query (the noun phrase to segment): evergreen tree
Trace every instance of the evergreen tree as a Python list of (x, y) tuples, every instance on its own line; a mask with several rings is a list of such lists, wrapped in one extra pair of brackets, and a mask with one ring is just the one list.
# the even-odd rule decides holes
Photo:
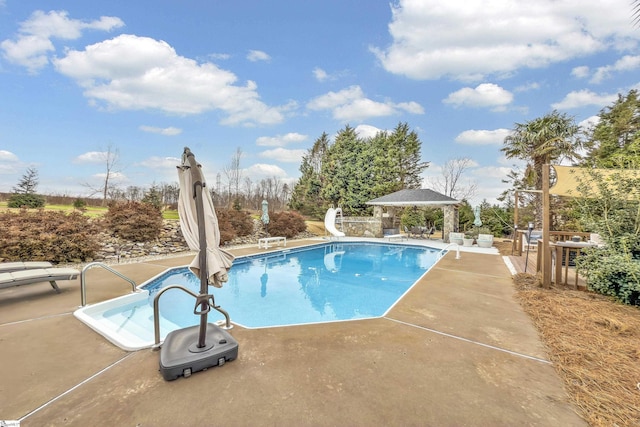
[(36, 169), (29, 167), (16, 186), (12, 188), (13, 193), (9, 198), (8, 203), (8, 207), (13, 208), (20, 208), (24, 207), (31, 208), (39, 208), (45, 205), (45, 198), (35, 193), (38, 185), (38, 173)]
[(298, 211), (304, 215), (308, 215), (316, 217), (321, 217), (326, 207), (324, 202), (320, 195), (322, 186), (321, 173), (324, 158), (329, 146), (329, 139), (327, 134), (323, 133), (315, 142), (313, 146), (303, 158), (300, 168), (301, 176), (294, 186), (289, 204), (290, 207)]
[(600, 120), (596, 126), (587, 133), (587, 145), (589, 152), (585, 164), (606, 168), (638, 168), (640, 164), (640, 101), (637, 90), (632, 90), (625, 96), (619, 95), (617, 99), (612, 106), (604, 108), (599, 115)]
[(29, 167), (16, 186), (12, 188), (12, 192), (16, 194), (35, 194), (37, 187), (39, 183), (38, 174), (37, 170), (35, 168)]
[(327, 151), (326, 159), (323, 163), (321, 175), (324, 180), (321, 195), (327, 203), (342, 207), (345, 212), (350, 215), (358, 215), (367, 211), (368, 207), (365, 203), (373, 197), (371, 189), (373, 183), (371, 179), (374, 156), (370, 144), (357, 137), (355, 129), (347, 125), (344, 129), (338, 132), (335, 142)]

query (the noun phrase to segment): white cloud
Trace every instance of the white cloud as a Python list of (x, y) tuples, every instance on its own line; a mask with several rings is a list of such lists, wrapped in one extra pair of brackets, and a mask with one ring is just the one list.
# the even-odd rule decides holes
[(284, 121), (283, 112), (292, 106), (271, 107), (260, 101), (256, 84), (250, 80), (243, 86), (235, 85), (237, 78), (232, 72), (221, 69), (211, 63), (200, 64), (193, 60), (178, 55), (172, 47), (165, 42), (133, 35), (122, 35), (115, 38), (88, 46), (82, 51), (69, 51), (66, 57), (54, 61), (57, 70), (63, 74), (74, 79), (85, 90), (84, 95), (92, 101), (113, 110), (134, 110), (155, 109), (174, 114), (196, 114), (219, 109), (228, 115), (221, 123), (231, 125), (272, 124)]
[[(20, 163), (18, 156), (11, 152), (6, 150), (0, 150), (0, 175), (8, 175), (10, 178), (18, 174), (20, 169), (25, 166), (21, 161)], [(0, 181), (0, 191), (9, 191), (13, 184), (8, 182)]]
[(591, 116), (586, 119), (583, 120), (579, 123), (578, 124), (580, 128), (584, 130), (588, 130), (596, 126), (600, 121), (601, 120), (599, 116)]
[(333, 118), (346, 122), (352, 120), (363, 120), (374, 117), (383, 117), (398, 114), (400, 110), (414, 114), (424, 114), (424, 109), (418, 103), (414, 102), (394, 103), (390, 101), (380, 102), (366, 98), (360, 86), (354, 85), (342, 90), (338, 92), (329, 92), (313, 99), (307, 104), (307, 108), (318, 111), (321, 110), (331, 110)]
[(182, 129), (173, 127), (162, 128), (150, 126), (142, 125), (138, 128), (145, 132), (153, 133), (162, 135), (167, 136), (174, 136), (178, 135), (182, 133)]
[(571, 74), (573, 77), (580, 78), (580, 79), (588, 77), (588, 76), (590, 72), (590, 68), (587, 66), (579, 66), (572, 69)]
[(550, 106), (555, 109), (572, 109), (592, 105), (605, 107), (605, 105), (609, 104), (617, 99), (617, 94), (597, 94), (587, 89), (584, 89), (579, 91), (573, 91), (566, 95), (564, 99), (558, 103), (554, 103)]
[(328, 76), (327, 72), (320, 68), (316, 67), (313, 71), (313, 74), (316, 79), (320, 82), (321, 82), (325, 81), (329, 79), (329, 74)]
[(9, 151), (5, 150), (0, 150), (0, 161), (3, 162), (16, 162), (18, 161), (18, 157), (13, 153)]
[(540, 83), (535, 82), (531, 82), (531, 83), (524, 84), (516, 87), (515, 89), (514, 87), (514, 92), (526, 92), (539, 89), (541, 87)]
[(508, 129), (501, 128), (494, 130), (468, 130), (461, 133), (455, 138), (455, 141), (461, 144), (470, 145), (501, 145), (506, 137), (512, 132)]
[(181, 164), (181, 159), (173, 157), (163, 157), (153, 156), (135, 164), (135, 166), (141, 166), (153, 169), (170, 169), (175, 172), (175, 168)]
[(247, 59), (252, 62), (263, 61), (269, 61), (271, 58), (268, 54), (262, 51), (258, 50), (250, 50), (248, 54), (247, 55)]
[(230, 54), (220, 53), (213, 53), (206, 56), (214, 60), (228, 60), (231, 56)]
[(97, 30), (108, 31), (125, 25), (118, 17), (105, 17), (89, 22), (69, 18), (67, 11), (51, 11), (47, 13), (40, 10), (33, 12), (28, 19), (20, 24), (19, 33), (16, 40), (6, 39), (0, 43), (5, 58), (11, 62), (25, 67), (33, 74), (48, 64), (49, 60), (48, 55), (55, 50), (52, 38), (67, 40), (74, 40), (80, 38), (84, 30)]
[(593, 76), (590, 81), (592, 83), (600, 83), (604, 80), (610, 78), (612, 74), (616, 72), (620, 72), (633, 71), (640, 68), (640, 56), (635, 56), (627, 55), (616, 61), (613, 65), (601, 67), (597, 68)]
[(279, 178), (287, 177), (287, 173), (283, 169), (276, 165), (270, 164), (266, 164), (258, 163), (251, 166), (244, 170), (243, 175), (250, 177), (255, 181), (259, 181), (261, 179), (274, 177)]
[(108, 152), (95, 151), (91, 151), (82, 154), (76, 157), (73, 161), (73, 163), (84, 164), (104, 163), (106, 160), (109, 154)]
[(374, 126), (362, 124), (361, 124), (357, 126), (356, 125), (355, 131), (357, 135), (361, 138), (372, 138), (376, 136), (379, 132), (384, 131)]
[(300, 149), (287, 149), (279, 147), (274, 149), (262, 151), (260, 154), (261, 157), (277, 160), (282, 162), (293, 163), (301, 163), (302, 157), (306, 154), (306, 150)]
[(447, 77), (460, 80), (479, 80), (487, 76), (514, 72), (521, 68), (537, 68), (585, 56), (610, 48), (632, 48), (637, 45), (637, 36), (629, 22), (629, 8), (597, 0), (571, 1), (539, 0), (531, 3), (518, 0), (488, 0), (480, 2), (469, 2), (465, 0), (400, 0), (392, 6), (392, 20), (388, 26), (393, 42), (385, 48), (371, 47), (372, 51), (387, 71), (420, 80)]
[(450, 94), (442, 102), (446, 104), (451, 104), (457, 107), (463, 106), (474, 107), (493, 107), (494, 111), (504, 110), (506, 106), (512, 102), (513, 98), (512, 93), (493, 83), (485, 83), (479, 85), (475, 88), (466, 87)]
[(293, 132), (294, 133), (288, 133), (284, 135), (278, 135), (274, 137), (267, 137), (265, 136), (257, 138), (256, 143), (259, 146), (267, 146), (282, 147), (287, 145), (291, 143), (297, 143), (305, 141), (309, 136), (305, 135)]
[[(110, 182), (124, 182), (128, 181), (128, 178), (124, 173), (120, 172), (115, 172), (111, 171), (109, 174), (109, 178)], [(105, 173), (98, 173), (93, 175), (93, 178), (103, 180), (106, 178), (107, 174)]]

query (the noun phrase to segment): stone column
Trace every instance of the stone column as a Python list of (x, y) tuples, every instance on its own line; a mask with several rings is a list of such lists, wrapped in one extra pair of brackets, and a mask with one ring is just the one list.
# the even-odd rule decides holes
[(458, 207), (454, 205), (447, 205), (443, 207), (443, 239), (445, 243), (449, 243), (449, 232), (457, 232), (459, 225), (459, 216)]

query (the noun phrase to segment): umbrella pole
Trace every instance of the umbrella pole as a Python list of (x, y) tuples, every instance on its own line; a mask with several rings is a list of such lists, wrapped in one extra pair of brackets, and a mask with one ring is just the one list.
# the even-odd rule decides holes
[[(207, 191), (203, 183), (202, 175), (195, 161), (195, 156), (190, 152), (187, 157), (191, 165), (190, 169), (193, 177), (193, 187), (196, 204), (196, 208), (199, 236), (199, 257), (200, 279), (200, 296), (204, 296), (208, 294), (208, 278), (207, 257), (206, 226), (204, 218), (203, 191)], [(200, 326), (198, 343), (197, 348), (203, 348), (206, 344), (207, 317), (208, 309), (208, 300), (203, 299), (201, 303)]]

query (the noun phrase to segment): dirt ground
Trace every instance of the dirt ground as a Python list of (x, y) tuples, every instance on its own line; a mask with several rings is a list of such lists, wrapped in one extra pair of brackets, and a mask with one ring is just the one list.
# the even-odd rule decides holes
[[(516, 274), (513, 279), (519, 301), (534, 323), (549, 353), (549, 357), (564, 382), (566, 390), (583, 417), (591, 426), (640, 426), (640, 308), (623, 305), (599, 294), (555, 287), (548, 290), (542, 289), (537, 278), (530, 274)], [(502, 255), (511, 255), (511, 242), (495, 242)]]

